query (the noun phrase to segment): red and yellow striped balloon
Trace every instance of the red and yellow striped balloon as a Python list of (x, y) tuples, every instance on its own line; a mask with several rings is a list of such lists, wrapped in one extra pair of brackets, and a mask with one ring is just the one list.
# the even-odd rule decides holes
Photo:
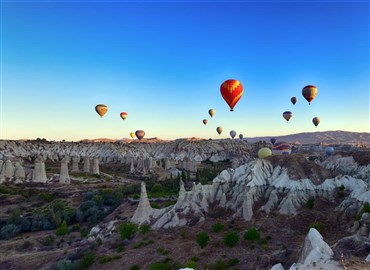
[(121, 112), (120, 115), (120, 116), (124, 121), (127, 117), (129, 115), (125, 112)]
[(220, 87), (221, 94), (224, 99), (229, 106), (230, 107), (230, 111), (233, 111), (234, 106), (235, 106), (242, 96), (243, 94), (243, 87), (241, 83), (237, 80), (231, 79), (224, 81)]

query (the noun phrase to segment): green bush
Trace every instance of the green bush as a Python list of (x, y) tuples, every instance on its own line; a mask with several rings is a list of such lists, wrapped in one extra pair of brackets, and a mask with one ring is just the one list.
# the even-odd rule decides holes
[(150, 203), (152, 208), (155, 209), (160, 209), (160, 207), (158, 203), (152, 202)]
[(81, 258), (81, 259), (79, 263), (79, 270), (84, 270), (89, 268), (94, 264), (95, 258), (95, 254), (91, 252), (86, 254)]
[(313, 209), (315, 201), (314, 202), (314, 198), (309, 198), (306, 203), (307, 208), (312, 209)]
[(80, 230), (80, 234), (82, 238), (85, 238), (88, 234), (88, 229), (86, 227), (82, 227)]
[(163, 191), (162, 185), (158, 183), (155, 183), (152, 187), (150, 192), (154, 193), (158, 193)]
[(220, 232), (224, 229), (224, 225), (221, 223), (215, 223), (214, 225), (213, 223), (212, 230), (212, 231), (216, 233)]
[(63, 260), (58, 261), (52, 269), (53, 270), (74, 270), (75, 268), (75, 267), (74, 263), (70, 260), (66, 259), (61, 259)]
[(149, 270), (170, 270), (171, 268), (171, 266), (170, 264), (167, 260), (163, 260), (165, 261), (156, 262), (149, 265)]
[(159, 247), (158, 249), (157, 247), (157, 252), (158, 252), (163, 255), (165, 255), (169, 254), (169, 251), (163, 247)]
[(321, 232), (323, 228), (323, 223), (319, 221), (316, 221), (312, 222), (309, 226), (309, 230), (310, 228), (314, 228), (318, 231)]
[(72, 226), (72, 231), (79, 231), (81, 228), (79, 223), (75, 224)]
[(58, 236), (62, 236), (68, 233), (68, 227), (66, 221), (64, 220), (60, 226), (56, 229), (55, 234)]
[(237, 245), (240, 239), (238, 233), (233, 231), (232, 231), (225, 233), (223, 240), (225, 245), (229, 247), (233, 247)]
[(102, 264), (115, 260), (121, 259), (123, 257), (119, 255), (114, 255), (116, 256), (103, 256), (99, 258), (99, 263)]
[(46, 237), (41, 241), (41, 245), (42, 244), (45, 246), (49, 246), (53, 244), (55, 240), (55, 238), (51, 235), (50, 235)]
[(248, 230), (244, 233), (244, 239), (247, 240), (251, 241), (258, 240), (260, 239), (260, 235), (259, 231), (255, 228), (252, 228)]
[(140, 270), (140, 267), (137, 265), (132, 265), (130, 268), (130, 270)]
[(365, 202), (362, 208), (362, 212), (365, 213), (370, 213), (370, 206), (368, 202)]
[(148, 224), (145, 224), (141, 225), (139, 229), (142, 234), (145, 234), (150, 231), (150, 225)]
[(202, 248), (203, 248), (207, 246), (209, 241), (209, 237), (207, 233), (208, 232), (201, 232), (196, 235), (196, 241), (198, 245)]
[(40, 199), (45, 201), (46, 202), (51, 202), (55, 199), (53, 194), (47, 192), (43, 192), (39, 194), (39, 197)]
[(239, 259), (235, 258), (233, 258), (229, 260), (227, 264), (228, 264), (229, 268), (230, 267), (234, 266), (239, 263)]
[(129, 222), (125, 222), (121, 224), (120, 224), (118, 229), (120, 234), (121, 239), (131, 239), (135, 234), (138, 230), (138, 226), (136, 224)]
[(13, 237), (19, 233), (20, 231), (20, 226), (18, 226), (14, 224), (8, 224), (1, 228), (0, 233), (0, 239), (8, 239)]

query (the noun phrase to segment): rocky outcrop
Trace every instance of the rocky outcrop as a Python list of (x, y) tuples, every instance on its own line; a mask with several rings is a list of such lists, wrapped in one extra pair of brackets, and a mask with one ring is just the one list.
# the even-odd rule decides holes
[(13, 165), (11, 160), (7, 160), (5, 163), (5, 171), (4, 173), (6, 180), (11, 181), (13, 177), (15, 172), (15, 166)]
[(99, 159), (96, 157), (94, 158), (93, 159), (92, 174), (96, 175), (100, 175), (99, 164)]
[(86, 173), (90, 173), (90, 161), (89, 157), (85, 156), (83, 159), (83, 171)]
[(73, 156), (72, 159), (72, 167), (71, 171), (74, 172), (78, 172), (79, 170), (79, 164), (80, 160), (79, 156)]
[(45, 167), (44, 159), (40, 156), (38, 157), (37, 157), (35, 161), (34, 168), (32, 176), (32, 182), (46, 183), (47, 182), (47, 178), (46, 174)]
[(153, 210), (148, 199), (145, 183), (143, 181), (141, 184), (141, 191), (139, 204), (132, 218), (131, 217), (131, 222), (133, 222), (141, 225), (146, 223), (149, 224), (150, 222), (150, 218), (152, 214)]
[(61, 162), (61, 170), (59, 178), (59, 182), (62, 184), (70, 184), (71, 182), (71, 180), (69, 176), (68, 169), (68, 159), (64, 158), (63, 158)]

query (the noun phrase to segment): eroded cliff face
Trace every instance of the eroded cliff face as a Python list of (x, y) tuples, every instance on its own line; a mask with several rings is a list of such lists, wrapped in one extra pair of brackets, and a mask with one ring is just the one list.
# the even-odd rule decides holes
[[(145, 223), (151, 223), (153, 229), (166, 228), (188, 225), (203, 221), (214, 207), (220, 207), (232, 213), (231, 218), (238, 218), (249, 222), (253, 217), (254, 211), (262, 211), (268, 213), (275, 210), (284, 215), (295, 215), (310, 197), (320, 196), (329, 199), (333, 199), (339, 187), (344, 188), (349, 194), (337, 208), (342, 212), (357, 210), (366, 202), (370, 202), (370, 192), (367, 178), (361, 179), (346, 175), (338, 175), (334, 178), (310, 180), (311, 175), (317, 175), (317, 169), (310, 172), (304, 168), (310, 163), (305, 159), (298, 162), (299, 166), (288, 168), (278, 165), (274, 166), (269, 160), (256, 159), (237, 168), (224, 170), (216, 177), (210, 185), (195, 184), (190, 191), (186, 191), (182, 183), (178, 199), (175, 205), (162, 209), (148, 209), (138, 208), (132, 221), (140, 224)], [(308, 178), (296, 179), (291, 179), (292, 172), (289, 170), (294, 170), (296, 175), (306, 175)], [(322, 174), (327, 173), (325, 168), (320, 166)], [(262, 205), (256, 210), (256, 205)]]

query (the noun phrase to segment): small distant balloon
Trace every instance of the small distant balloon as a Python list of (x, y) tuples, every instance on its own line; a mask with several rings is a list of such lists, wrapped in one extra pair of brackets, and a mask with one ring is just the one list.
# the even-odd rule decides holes
[(289, 121), (292, 117), (293, 116), (292, 112), (288, 111), (285, 111), (283, 114), (284, 119), (288, 122), (289, 122)]
[(108, 111), (108, 107), (106, 105), (102, 104), (99, 104), (95, 106), (95, 111), (101, 116), (99, 117), (103, 117), (106, 113)]
[(270, 141), (273, 145), (276, 141), (276, 139), (275, 138), (271, 138)]
[(121, 112), (120, 115), (120, 116), (124, 121), (127, 117), (129, 115), (125, 112)]
[(230, 134), (231, 138), (234, 139), (237, 133), (235, 132), (237, 131), (231, 130), (229, 134)]
[(131, 138), (134, 138), (135, 137), (135, 133), (133, 132), (130, 133)]
[(332, 147), (327, 147), (325, 150), (325, 151), (327, 155), (327, 156), (331, 156), (334, 152), (334, 148)]
[(142, 130), (137, 130), (135, 133), (136, 137), (140, 140), (145, 136), (145, 132)]
[(270, 148), (264, 147), (265, 148), (261, 148), (258, 152), (258, 157), (261, 158), (261, 159), (272, 155), (272, 152)]
[(213, 117), (215, 114), (215, 110), (214, 109), (210, 109), (208, 112), (211, 117)]
[(208, 120), (207, 119), (203, 119), (203, 123), (205, 126), (208, 122)]
[(291, 101), (294, 106), (297, 101), (297, 98), (295, 97), (293, 97), (292, 96)]
[(234, 106), (235, 106), (242, 96), (244, 90), (242, 85), (239, 80), (232, 79), (230, 79), (223, 82), (220, 87), (220, 91), (222, 96), (230, 108), (230, 111), (233, 111)]
[(223, 129), (222, 127), (217, 127), (216, 131), (217, 131), (219, 135), (222, 133)]
[(243, 134), (239, 134), (239, 139), (243, 140), (241, 139), (243, 139)]
[(316, 96), (318, 92), (318, 90), (316, 86), (312, 85), (307, 85), (302, 89), (302, 93), (303, 97), (309, 102), (309, 105), (311, 102)]
[(318, 117), (314, 117), (312, 120), (313, 124), (317, 127), (320, 122), (320, 118)]

